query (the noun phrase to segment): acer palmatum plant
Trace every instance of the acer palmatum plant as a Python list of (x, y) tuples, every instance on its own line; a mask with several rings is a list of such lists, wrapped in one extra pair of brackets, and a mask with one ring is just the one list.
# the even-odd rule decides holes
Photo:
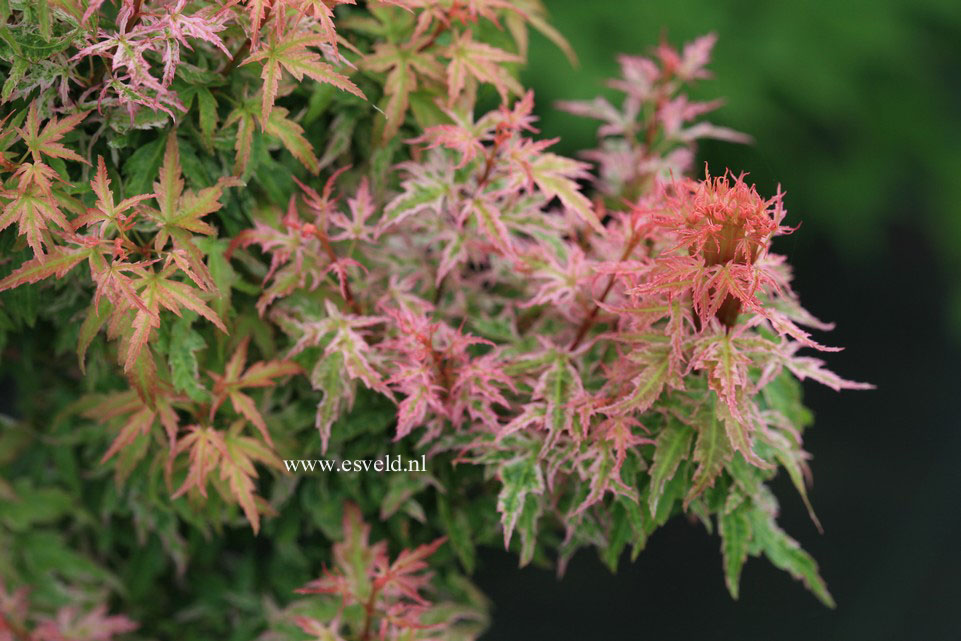
[[(0, 573), (17, 601), (33, 585), (42, 613), (31, 619), (15, 606), (0, 610), (3, 638), (107, 638), (133, 629), (129, 619), (105, 615), (105, 592), (149, 634), (202, 639), (231, 630), (236, 638), (470, 639), (484, 630), (485, 601), (468, 582), (478, 546), (502, 542), (527, 563), (564, 565), (579, 548), (593, 546), (613, 569), (629, 546), (633, 559), (656, 528), (682, 512), (719, 531), (727, 586), (735, 598), (745, 558), (762, 554), (833, 604), (814, 562), (776, 523), (777, 504), (766, 483), (783, 468), (811, 513), (799, 381), (810, 378), (836, 389), (868, 387), (842, 379), (799, 350), (831, 351), (808, 333), (831, 328), (800, 307), (785, 258), (771, 252), (772, 238), (789, 233), (782, 191), (762, 197), (743, 174), (693, 172), (694, 143), (705, 136), (742, 143), (747, 136), (701, 120), (720, 103), (690, 101), (684, 90), (703, 76), (715, 38), (702, 36), (679, 51), (662, 42), (650, 57), (621, 57), (620, 105), (602, 98), (558, 106), (601, 122), (598, 147), (577, 160), (560, 156), (537, 134), (533, 95), (516, 80), (532, 27), (574, 56), (537, 1), (394, 0), (357, 5), (351, 0), (82, 0), (2, 1), (0, 172), (4, 364), (17, 378), (19, 413), (1, 432)], [(285, 457), (373, 458), (386, 454), (429, 455), (429, 471), (421, 474), (290, 474)], [(269, 555), (236, 548), (246, 527), (271, 542)], [(478, 98), (501, 105), (483, 114)], [(365, 521), (379, 520), (376, 544)]]

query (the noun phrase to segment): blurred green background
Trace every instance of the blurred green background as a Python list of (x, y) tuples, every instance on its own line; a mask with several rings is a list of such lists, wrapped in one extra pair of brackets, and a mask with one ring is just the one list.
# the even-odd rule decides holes
[(554, 110), (554, 101), (614, 94), (603, 87), (606, 78), (617, 76), (617, 53), (644, 54), (663, 36), (676, 45), (713, 30), (719, 36), (710, 78), (693, 92), (700, 99), (725, 98), (726, 104), (709, 119), (753, 135), (753, 146), (705, 143), (698, 158), (718, 174), (726, 167), (749, 172), (763, 195), (784, 186), (789, 224), (804, 223), (799, 231), (774, 243), (794, 264), (801, 301), (817, 316), (838, 322), (837, 330), (818, 339), (847, 349), (825, 358), (843, 376), (876, 383), (878, 391), (839, 394), (806, 383), (804, 396), (817, 417), (804, 442), (814, 456), (812, 500), (826, 532), (819, 535), (787, 480), (778, 478), (774, 488), (782, 504), (781, 524), (815, 556), (838, 603), (837, 611), (826, 610), (789, 578), (758, 559), (747, 562), (738, 603), (731, 600), (723, 586), (718, 538), (679, 518), (654, 535), (636, 563), (626, 560), (614, 577), (589, 553), (578, 554), (560, 583), (549, 571), (517, 570), (511, 556), (490, 552), (477, 579), (496, 605), (490, 641), (663, 639), (904, 641), (961, 639), (961, 509), (961, 427), (957, 402), (961, 395), (961, 125), (961, 4), (956, 0), (809, 0), (801, 3), (700, 0), (545, 0), (555, 25), (570, 40), (582, 63), (574, 70), (546, 39), (533, 38), (525, 83), (535, 89), (543, 136), (560, 136), (559, 150), (570, 155), (595, 145), (595, 123)]

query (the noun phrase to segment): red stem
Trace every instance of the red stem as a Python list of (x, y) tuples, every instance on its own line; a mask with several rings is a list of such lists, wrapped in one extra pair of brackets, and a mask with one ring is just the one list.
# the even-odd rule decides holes
[(436, 42), (439, 37), (447, 28), (442, 22), (438, 22), (438, 23), (430, 37), (426, 43), (417, 48), (417, 52), (423, 51), (431, 46)]
[[(611, 275), (606, 287), (589, 315), (584, 320), (579, 327), (575, 337), (568, 350), (572, 351), (578, 347), (596, 321), (598, 315), (600, 310), (600, 304), (604, 302), (612, 289), (615, 282), (615, 276)], [(639, 235), (633, 231), (631, 237), (621, 256), (619, 263), (627, 259), (639, 241)]]
[[(574, 340), (568, 349), (572, 351), (578, 347), (596, 321), (600, 308), (600, 304), (595, 304), (593, 309), (580, 326)], [(665, 98), (659, 97), (655, 109), (646, 128), (644, 145), (647, 154), (654, 142), (657, 132), (656, 112), (663, 102)], [(621, 257), (620, 261), (625, 261), (636, 246), (639, 239), (636, 233), (632, 233), (632, 236)], [(613, 287), (616, 278), (612, 275), (598, 302), (603, 303)], [(640, 175), (639, 180), (644, 178)]]
[(359, 641), (369, 641), (372, 627), (374, 611), (376, 602), (376, 598), (380, 589), (375, 582), (372, 586), (370, 595), (367, 601), (364, 605), (365, 613), (365, 619), (363, 631)]
[(134, 10), (130, 19), (124, 26), (123, 33), (127, 33), (131, 29), (135, 27), (139, 21), (141, 13), (142, 4), (143, 0), (135, 0), (134, 6)]

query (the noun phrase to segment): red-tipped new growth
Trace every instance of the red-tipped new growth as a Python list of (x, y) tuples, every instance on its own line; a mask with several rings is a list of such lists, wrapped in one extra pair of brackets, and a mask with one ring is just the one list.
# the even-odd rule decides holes
[(352, 626), (356, 636), (347, 637), (367, 641), (371, 639), (395, 640), (421, 638), (417, 633), (441, 627), (423, 622), (424, 616), (430, 612), (432, 604), (425, 594), (433, 577), (426, 560), (447, 540), (443, 537), (413, 549), (405, 549), (391, 562), (385, 541), (369, 543), (370, 527), (363, 519), (357, 505), (347, 504), (344, 510), (341, 541), (333, 545), (333, 562), (331, 567), (325, 569), (322, 576), (296, 591), (301, 594), (314, 595), (333, 595), (340, 598), (342, 611), (350, 606), (360, 606), (363, 612), (356, 618), (347, 613), (343, 619), (336, 617), (332, 625), (304, 616), (297, 617), (296, 622), (303, 630), (311, 633), (323, 630), (328, 634), (320, 638), (339, 639), (340, 628)]
[[(705, 179), (700, 181), (687, 178), (674, 181), (667, 187), (665, 197), (665, 211), (655, 217), (656, 221), (676, 233), (680, 247), (686, 248), (690, 256), (702, 259), (704, 268), (719, 266), (735, 266), (750, 268), (768, 251), (773, 236), (791, 232), (795, 229), (780, 225), (786, 214), (783, 204), (783, 192), (779, 189), (775, 196), (765, 200), (759, 195), (754, 185), (745, 184), (743, 173), (735, 177), (727, 170), (723, 176), (712, 177), (705, 168)], [(720, 302), (715, 313), (716, 318), (726, 327), (731, 328), (735, 325), (743, 303), (734, 293), (729, 293)], [(756, 273), (754, 283), (760, 283), (760, 275)]]

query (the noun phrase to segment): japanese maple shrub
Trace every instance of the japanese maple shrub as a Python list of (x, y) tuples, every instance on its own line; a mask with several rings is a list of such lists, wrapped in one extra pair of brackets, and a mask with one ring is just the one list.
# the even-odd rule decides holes
[[(486, 601), (469, 582), (479, 544), (515, 549), (521, 563), (565, 565), (578, 548), (593, 547), (613, 570), (629, 547), (634, 559), (656, 528), (682, 512), (720, 533), (724, 576), (734, 598), (746, 557), (762, 555), (803, 582), (825, 605), (834, 603), (812, 560), (776, 523), (777, 504), (766, 483), (783, 469), (808, 505), (802, 431), (810, 422), (798, 382), (810, 378), (835, 389), (867, 387), (841, 379), (801, 350), (828, 351), (808, 331), (830, 329), (799, 306), (785, 258), (770, 251), (773, 237), (791, 233), (782, 192), (761, 196), (743, 174), (694, 168), (694, 144), (705, 136), (744, 143), (747, 136), (702, 120), (719, 103), (690, 101), (684, 90), (703, 76), (715, 38), (706, 35), (678, 50), (661, 43), (650, 57), (621, 57), (621, 77), (609, 83), (623, 98), (559, 104), (559, 108), (599, 121), (598, 146), (577, 160), (557, 155), (535, 129), (534, 96), (517, 81), (532, 27), (573, 55), (537, 0), (229, 0), (0, 0), (0, 245), (0, 322), (4, 373), (18, 396), (0, 434), (0, 639), (101, 640), (128, 633), (153, 638), (473, 639), (486, 627)], [(426, 473), (292, 473), (289, 459), (375, 459), (389, 453), (428, 460)]]

